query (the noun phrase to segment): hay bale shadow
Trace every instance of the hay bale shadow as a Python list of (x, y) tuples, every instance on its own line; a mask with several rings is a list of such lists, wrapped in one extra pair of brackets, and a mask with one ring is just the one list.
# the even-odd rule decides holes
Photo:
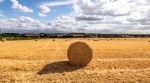
[(60, 62), (55, 62), (48, 64), (45, 65), (42, 70), (41, 70), (36, 74), (41, 74), (39, 75), (44, 74), (48, 74), (53, 73), (51, 74), (57, 73), (70, 72), (77, 70), (81, 68), (83, 68), (83, 66), (74, 66), (69, 63), (69, 61), (58, 61)]

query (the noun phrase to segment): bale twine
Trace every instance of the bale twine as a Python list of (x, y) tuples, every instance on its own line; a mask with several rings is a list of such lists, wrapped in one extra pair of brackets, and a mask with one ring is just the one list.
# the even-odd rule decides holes
[(76, 65), (85, 66), (89, 63), (90, 63), (90, 62), (92, 59), (93, 55), (92, 54), (93, 52), (90, 46), (84, 42), (78, 41), (79, 42), (72, 43), (69, 47), (67, 52), (67, 56), (69, 60), (69, 61), (72, 65)]
[(2, 39), (1, 41), (4, 42), (6, 42), (6, 39)]

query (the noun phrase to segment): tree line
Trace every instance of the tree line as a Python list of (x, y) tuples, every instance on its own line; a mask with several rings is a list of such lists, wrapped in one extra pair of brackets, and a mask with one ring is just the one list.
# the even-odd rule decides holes
[(30, 34), (24, 33), (26, 34), (12, 33), (3, 33), (1, 34), (0, 35), (0, 39), (15, 40), (28, 40), (32, 39), (47, 38), (125, 38), (140, 37), (150, 37), (150, 34), (103, 34), (97, 33), (99, 34), (91, 33), (58, 33), (48, 34), (44, 33), (34, 34)]

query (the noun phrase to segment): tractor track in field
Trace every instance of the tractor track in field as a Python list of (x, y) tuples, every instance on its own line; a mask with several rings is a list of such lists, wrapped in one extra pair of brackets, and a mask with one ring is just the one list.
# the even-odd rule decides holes
[(64, 55), (64, 54), (60, 46), (57, 42), (55, 42), (56, 50), (54, 53), (54, 55)]
[(45, 44), (45, 45), (38, 49), (36, 51), (29, 54), (30, 56), (34, 55), (48, 47), (48, 45), (51, 43), (49, 42)]

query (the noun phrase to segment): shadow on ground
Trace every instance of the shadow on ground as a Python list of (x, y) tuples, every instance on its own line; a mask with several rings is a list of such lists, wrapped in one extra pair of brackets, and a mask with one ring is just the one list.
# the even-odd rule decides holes
[(57, 73), (70, 72), (77, 70), (81, 68), (83, 68), (83, 66), (73, 66), (68, 62), (70, 61), (58, 61), (60, 62), (56, 62), (45, 65), (42, 70), (41, 70), (36, 74), (41, 74), (39, 75), (44, 74)]

